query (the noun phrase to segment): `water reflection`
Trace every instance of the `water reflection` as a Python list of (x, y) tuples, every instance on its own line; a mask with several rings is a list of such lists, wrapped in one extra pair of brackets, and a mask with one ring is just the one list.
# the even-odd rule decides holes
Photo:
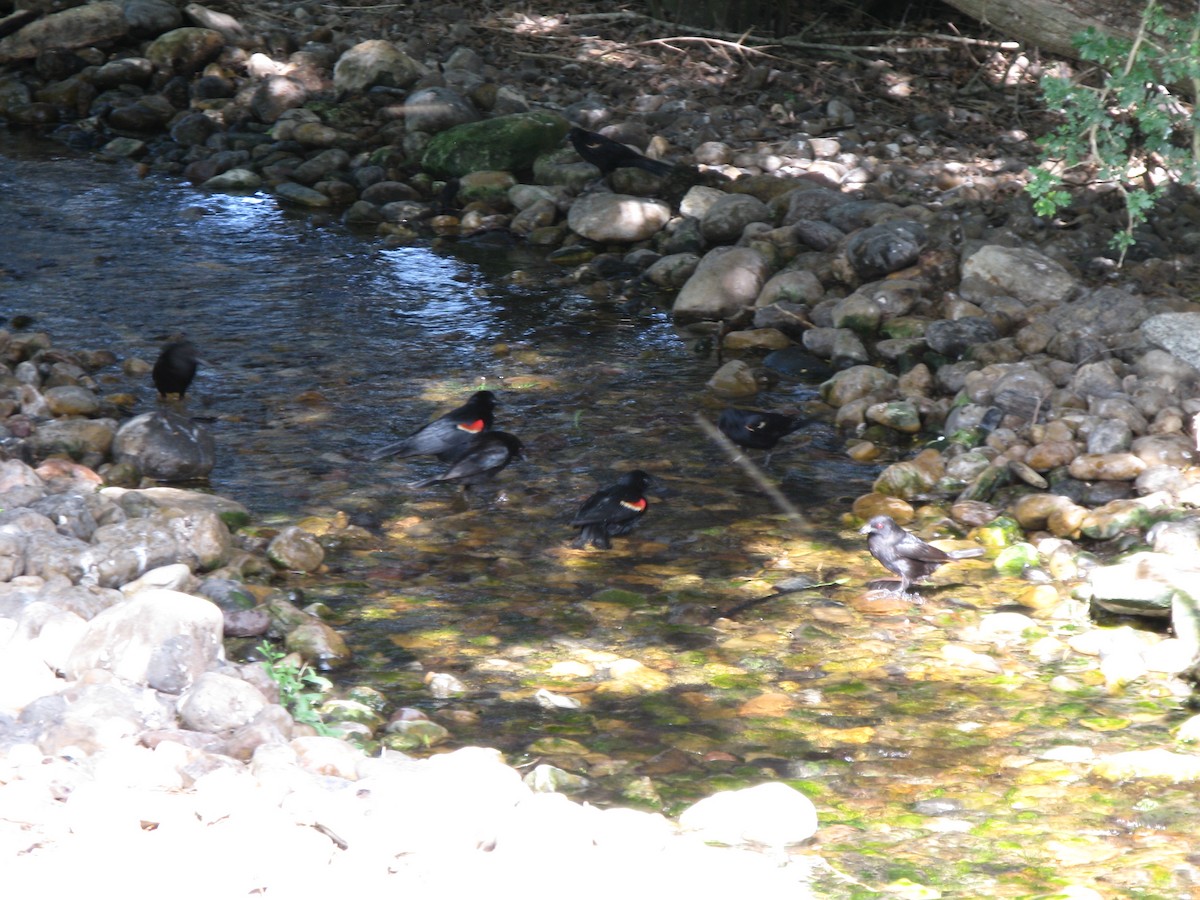
[[(12, 134), (1, 134), (0, 229), (4, 248), (0, 298), (8, 315), (28, 315), (62, 347), (113, 348), (120, 357), (154, 358), (163, 339), (182, 331), (198, 344), (205, 360), (193, 388), (195, 410), (215, 417), (220, 454), (211, 484), (261, 511), (304, 512), (313, 478), (422, 421), (431, 411), (483, 383), (504, 390), (558, 376), (554, 367), (604, 366), (624, 390), (669, 376), (693, 385), (709, 368), (690, 355), (662, 312), (650, 310), (633, 319), (556, 286), (561, 273), (503, 238), (386, 250), (375, 239), (317, 225), (262, 196), (208, 195), (189, 186), (139, 178), (128, 167), (63, 156), (60, 148), (23, 144)], [(118, 373), (101, 373), (107, 391), (133, 390), (146, 408), (154, 401), (148, 378), (124, 384)], [(371, 482), (375, 473), (349, 465), (346, 478)], [(521, 406), (535, 408), (543, 401), (535, 393)], [(519, 268), (530, 277), (508, 279)]]

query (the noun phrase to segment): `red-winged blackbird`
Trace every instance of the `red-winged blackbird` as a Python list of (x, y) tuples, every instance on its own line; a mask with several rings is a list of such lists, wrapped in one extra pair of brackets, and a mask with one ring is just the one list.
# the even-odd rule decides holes
[(170, 394), (177, 394), (182, 400), (196, 373), (198, 365), (197, 351), (193, 343), (187, 339), (169, 343), (163, 348), (152, 369), (152, 379), (159, 395), (164, 397)]
[(501, 431), (487, 431), (470, 437), (468, 442), (455, 455), (449, 468), (442, 474), (413, 484), (412, 488), (422, 488), (441, 483), (452, 483), (461, 485), (466, 493), (473, 487), (489, 482), (513, 460), (523, 456), (523, 445), (514, 435)]
[[(732, 442), (746, 448), (770, 451), (775, 447), (781, 438), (794, 432), (806, 424), (806, 420), (802, 417), (767, 411), (767, 412), (748, 410), (731, 407), (723, 410), (718, 419), (718, 427)], [(768, 451), (767, 462), (771, 458)]]
[(943, 564), (950, 561), (981, 556), (984, 552), (984, 548), (969, 548), (960, 550), (944, 551), (908, 532), (887, 515), (879, 515), (871, 518), (860, 530), (860, 534), (868, 534), (868, 549), (872, 556), (887, 569), (900, 577), (899, 593), (905, 596), (914, 582), (930, 575)]
[(648, 504), (644, 494), (651, 481), (650, 475), (640, 470), (634, 470), (625, 474), (614, 484), (596, 492), (584, 502), (570, 524), (582, 530), (572, 543), (572, 547), (583, 548), (590, 544), (600, 549), (609, 549), (611, 545), (610, 537), (625, 535), (632, 531), (637, 521), (645, 512)]
[(493, 410), (496, 403), (495, 395), (491, 391), (481, 390), (474, 393), (465, 404), (436, 419), (399, 441), (387, 445), (371, 453), (367, 459), (376, 460), (389, 456), (406, 457), (421, 455), (432, 455), (443, 461), (454, 459), (457, 453), (464, 449), (474, 436), (491, 430), (493, 423)]
[(575, 150), (582, 159), (600, 169), (602, 174), (607, 175), (618, 168), (627, 167), (639, 168), (656, 175), (663, 176), (672, 173), (675, 167), (669, 163), (651, 159), (622, 143), (613, 140), (598, 133), (589, 131), (576, 126), (570, 129), (567, 136)]

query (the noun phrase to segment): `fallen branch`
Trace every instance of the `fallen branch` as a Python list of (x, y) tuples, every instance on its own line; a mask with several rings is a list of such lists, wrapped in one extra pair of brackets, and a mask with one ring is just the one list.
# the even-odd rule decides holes
[(1007, 50), (1017, 50), (1021, 46), (1019, 42), (1010, 40), (996, 41), (933, 33), (911, 33), (880, 31), (858, 31), (856, 32), (844, 32), (840, 35), (845, 38), (882, 36), (898, 39), (919, 39), (993, 48)]

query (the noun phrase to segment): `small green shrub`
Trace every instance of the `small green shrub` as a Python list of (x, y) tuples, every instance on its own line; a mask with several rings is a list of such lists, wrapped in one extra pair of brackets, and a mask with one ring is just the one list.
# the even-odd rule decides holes
[(269, 676), (279, 687), (280, 703), (298, 723), (310, 725), (321, 735), (329, 735), (331, 731), (320, 718), (316, 706), (332, 688), (332, 683), (326, 678), (318, 674), (307, 664), (297, 664), (264, 640), (256, 649), (263, 657), (266, 670)]
[[(1038, 215), (1053, 216), (1070, 202), (1071, 194), (1062, 187), (1062, 176), (1072, 170), (1089, 169), (1093, 181), (1113, 184), (1125, 201), (1126, 227), (1112, 239), (1121, 263), (1135, 239), (1133, 231), (1146, 221), (1165, 184), (1174, 183), (1195, 186), (1200, 168), (1200, 138), (1191, 106), (1177, 98), (1180, 90), (1200, 97), (1200, 14), (1190, 20), (1171, 19), (1151, 0), (1143, 12), (1138, 32), (1132, 40), (1103, 35), (1091, 28), (1074, 38), (1081, 59), (1094, 63), (1106, 73), (1101, 87), (1094, 87), (1060, 77), (1044, 77), (1041, 86), (1048, 108), (1060, 111), (1062, 123), (1040, 141), (1045, 162), (1053, 166), (1034, 169), (1027, 187)], [(1167, 177), (1155, 180), (1150, 173), (1158, 168)]]

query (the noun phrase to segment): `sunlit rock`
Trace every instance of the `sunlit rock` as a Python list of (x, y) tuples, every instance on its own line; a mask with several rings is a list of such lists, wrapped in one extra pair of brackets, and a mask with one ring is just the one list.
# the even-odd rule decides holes
[(180, 718), (185, 727), (200, 732), (217, 733), (248, 724), (268, 705), (268, 701), (258, 689), (241, 679), (216, 672), (206, 672), (198, 677), (195, 682), (180, 698), (178, 706)]
[(339, 93), (358, 93), (376, 85), (397, 88), (408, 87), (417, 81), (425, 71), (425, 67), (410, 57), (390, 41), (375, 39), (363, 41), (349, 48), (338, 59), (333, 68), (333, 86)]
[(305, 572), (312, 572), (319, 569), (324, 560), (325, 552), (318, 540), (311, 534), (295, 526), (290, 526), (280, 531), (269, 543), (267, 549), (267, 556), (273, 565), (285, 570)]
[(1162, 748), (1126, 751), (1100, 758), (1092, 767), (1092, 773), (1110, 782), (1122, 782), (1134, 779), (1140, 779), (1173, 783), (1188, 783), (1200, 781), (1200, 755), (1176, 753)]
[(597, 192), (580, 197), (572, 204), (567, 216), (567, 223), (571, 230), (583, 237), (599, 242), (632, 243), (646, 239), (657, 233), (670, 218), (670, 207), (661, 201), (628, 195)]
[(321, 669), (332, 669), (337, 668), (349, 662), (352, 656), (351, 652), (343, 637), (333, 628), (315, 617), (310, 618), (287, 633), (284, 644), (288, 651), (297, 653), (308, 662)]
[[(92, 668), (104, 668), (130, 683), (146, 685), (170, 693), (178, 693), (194, 683), (222, 654), (222, 617), (219, 609), (207, 600), (171, 590), (150, 589), (96, 615), (90, 622), (71, 655), (65, 671), (75, 677)], [(112, 653), (113, 646), (122, 648), (119, 654)]]
[(837, 407), (872, 394), (882, 395), (881, 400), (894, 393), (898, 382), (897, 377), (881, 369), (872, 366), (860, 365), (839, 372), (820, 386), (820, 397), (828, 404)]
[(815, 807), (802, 793), (780, 782), (767, 782), (749, 788), (720, 792), (698, 801), (680, 814), (678, 821), (682, 831), (696, 835), (703, 840), (731, 845), (758, 844), (778, 849), (807, 840), (816, 832), (818, 822)]
[(962, 279), (977, 278), (1001, 288), (1008, 294), (1028, 302), (1057, 303), (1065, 299), (1075, 288), (1076, 282), (1061, 264), (1033, 249), (986, 245), (962, 261)]
[(691, 277), (679, 292), (672, 307), (672, 314), (678, 322), (687, 322), (730, 319), (754, 305), (770, 272), (770, 267), (766, 259), (757, 251), (746, 247), (720, 247), (705, 254)]
[(731, 397), (743, 397), (755, 395), (759, 390), (759, 385), (751, 366), (743, 360), (730, 360), (714, 373), (707, 383), (707, 387), (719, 394)]

